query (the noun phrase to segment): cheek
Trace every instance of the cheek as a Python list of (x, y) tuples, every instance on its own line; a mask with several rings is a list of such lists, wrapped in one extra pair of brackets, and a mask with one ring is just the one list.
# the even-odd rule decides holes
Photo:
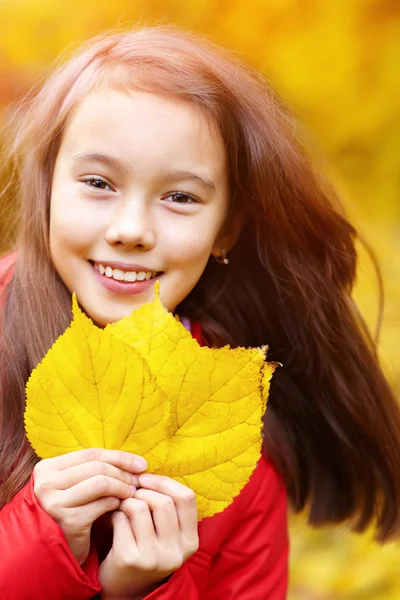
[(52, 249), (75, 249), (87, 246), (95, 235), (96, 229), (96, 221), (93, 217), (86, 214), (84, 210), (78, 210), (70, 203), (59, 203), (55, 201), (51, 203), (50, 226), (50, 244)]
[(175, 223), (171, 223), (163, 228), (162, 233), (164, 240), (164, 246), (168, 248), (169, 259), (177, 266), (185, 267), (189, 268), (197, 265), (201, 268), (206, 264), (213, 248), (219, 231), (218, 225), (222, 220), (219, 215), (212, 214), (200, 219), (187, 220), (184, 225), (177, 227)]
[(213, 245), (213, 240), (207, 236), (194, 232), (185, 232), (185, 235), (181, 235), (178, 239), (170, 236), (168, 245), (169, 251), (168, 253), (170, 262), (175, 266), (187, 269), (191, 269), (202, 268), (208, 259)]
[(168, 240), (164, 239), (165, 244), (164, 248), (168, 248), (168, 252), (164, 252), (167, 258), (166, 265), (172, 276), (172, 278), (166, 280), (166, 287), (161, 286), (160, 291), (162, 300), (170, 311), (174, 312), (176, 308), (193, 289), (198, 282), (208, 262), (214, 241), (212, 237), (199, 228), (186, 228), (184, 235), (176, 236), (172, 236), (170, 229)]

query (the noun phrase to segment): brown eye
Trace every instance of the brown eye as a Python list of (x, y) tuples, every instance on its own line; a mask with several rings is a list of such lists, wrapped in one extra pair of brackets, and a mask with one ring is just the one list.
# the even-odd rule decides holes
[(166, 198), (167, 200), (171, 198), (173, 203), (184, 205), (188, 204), (197, 203), (198, 203), (198, 200), (190, 195), (180, 192), (176, 192), (178, 193), (171, 194)]
[(111, 191), (111, 188), (108, 183), (104, 180), (100, 178), (97, 178), (94, 177), (86, 179), (83, 181), (90, 187), (97, 189)]

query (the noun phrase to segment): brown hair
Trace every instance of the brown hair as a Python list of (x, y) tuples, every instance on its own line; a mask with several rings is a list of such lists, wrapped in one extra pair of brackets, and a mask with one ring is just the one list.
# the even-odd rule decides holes
[(14, 178), (2, 201), (12, 201), (7, 214), (19, 207), (18, 257), (12, 282), (9, 286), (2, 320), (0, 424), (0, 506), (11, 499), (27, 480), (37, 458), (26, 442), (23, 425), (24, 387), (29, 374), (70, 320), (71, 297), (52, 265), (49, 248), (49, 201), (53, 167), (66, 121), (81, 99), (96, 86), (111, 85), (127, 91), (137, 89), (176, 96), (197, 104), (218, 126), (228, 155), (232, 210), (246, 216), (242, 233), (231, 254), (229, 268), (210, 260), (199, 282), (177, 311), (202, 323), (205, 337), (213, 345), (270, 346), (269, 358), (284, 363), (274, 378), (264, 428), (266, 452), (283, 476), (291, 503), (297, 512), (307, 506), (311, 524), (349, 520), (359, 531), (375, 520), (381, 540), (395, 533), (399, 525), (400, 497), (400, 414), (393, 394), (379, 366), (373, 344), (350, 296), (356, 272), (356, 230), (348, 223), (332, 186), (322, 178), (294, 134), (294, 121), (278, 94), (260, 75), (210, 43), (195, 36), (167, 28), (144, 28), (134, 31), (112, 34), (95, 40), (53, 74), (38, 93), (26, 99), (14, 120), (13, 136), (8, 143), (10, 172)]

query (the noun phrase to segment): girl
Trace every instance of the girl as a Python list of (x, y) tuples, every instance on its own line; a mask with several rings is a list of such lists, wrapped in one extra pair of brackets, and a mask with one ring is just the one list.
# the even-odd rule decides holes
[[(373, 521), (382, 541), (398, 532), (400, 499), (400, 416), (396, 402), (378, 364), (375, 351), (350, 295), (356, 272), (355, 230), (347, 221), (332, 190), (315, 171), (293, 134), (293, 125), (287, 111), (261, 77), (200, 38), (165, 28), (147, 28), (98, 38), (51, 76), (38, 93), (25, 101), (13, 121), (6, 172), (12, 176), (2, 195), (6, 216), (17, 211), (18, 223), (3, 219), (5, 247), (17, 251), (4, 260), (1, 327), (0, 540), (3, 549), (0, 578), (2, 599), (50, 600), (76, 598), (188, 600), (285, 599), (287, 587), (286, 495), (295, 511), (307, 508), (312, 525), (349, 520), (359, 532)], [(214, 346), (270, 346), (269, 358), (285, 365), (274, 377), (264, 427), (264, 450), (250, 482), (227, 510), (197, 524), (194, 492), (172, 480), (147, 473), (144, 458), (109, 450), (92, 449), (40, 461), (26, 442), (23, 423), (24, 387), (30, 373), (71, 320), (71, 293), (75, 290), (81, 306), (100, 327), (122, 318), (152, 297), (155, 278), (160, 280), (160, 295), (167, 308), (185, 318), (199, 342)]]

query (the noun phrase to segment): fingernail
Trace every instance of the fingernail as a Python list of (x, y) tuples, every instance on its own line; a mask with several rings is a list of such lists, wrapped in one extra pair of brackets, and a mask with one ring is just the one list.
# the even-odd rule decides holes
[(129, 489), (130, 487), (132, 497), (134, 496), (137, 490), (138, 489), (134, 486), (129, 486)]
[(139, 479), (137, 475), (132, 475), (132, 481), (133, 485), (137, 487), (139, 484)]
[(148, 463), (147, 465), (147, 461), (144, 458), (140, 457), (138, 457), (133, 460), (134, 469), (135, 468), (141, 471), (147, 469)]

